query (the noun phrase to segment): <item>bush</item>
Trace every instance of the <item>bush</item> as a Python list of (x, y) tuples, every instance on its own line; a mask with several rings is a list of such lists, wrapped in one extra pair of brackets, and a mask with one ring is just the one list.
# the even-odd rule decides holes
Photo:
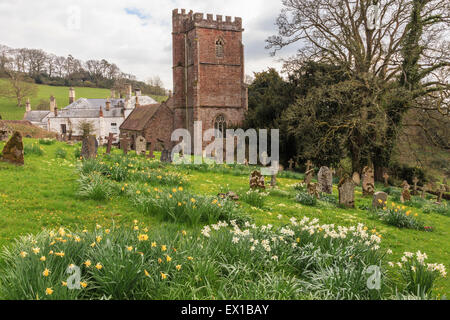
[(265, 200), (269, 193), (263, 192), (258, 189), (251, 189), (246, 192), (240, 195), (240, 199), (250, 205), (259, 208), (263, 208), (264, 206)]
[(38, 144), (32, 143), (31, 145), (29, 144), (25, 145), (24, 148), (24, 155), (33, 155), (42, 156), (44, 153), (43, 149)]
[(406, 211), (406, 207), (397, 205), (393, 201), (390, 205), (386, 204), (386, 206), (381, 209), (377, 209), (374, 211), (375, 215), (381, 220), (386, 222), (387, 224), (395, 226), (399, 228), (406, 228), (420, 230), (431, 230), (424, 226), (423, 222), (417, 219), (418, 215), (417, 213), (413, 213), (409, 210)]
[(450, 206), (447, 204), (431, 204), (424, 207), (423, 210), (424, 213), (435, 213), (443, 215), (450, 217)]
[(99, 173), (95, 172), (88, 175), (81, 174), (79, 180), (78, 178), (79, 188), (78, 195), (81, 197), (99, 201), (109, 199), (114, 193), (114, 185), (103, 176)]
[(310, 194), (306, 192), (301, 192), (296, 195), (295, 201), (300, 203), (304, 205), (313, 206), (314, 206), (317, 204), (317, 200), (315, 196)]
[(320, 196), (320, 201), (323, 201), (332, 204), (336, 204), (338, 203), (338, 199), (334, 196), (330, 194), (325, 193), (321, 193)]
[(214, 223), (220, 220), (238, 219), (240, 222), (247, 216), (237, 211), (236, 205), (233, 201), (212, 197), (194, 195), (185, 191), (182, 187), (174, 188), (170, 191), (166, 191), (156, 188), (152, 189), (142, 190), (136, 187), (131, 186), (128, 188), (122, 188), (130, 198), (134, 206), (146, 214), (154, 214), (160, 216), (162, 219), (180, 223), (186, 223), (192, 226), (197, 226), (201, 223)]
[(67, 155), (67, 151), (66, 150), (62, 148), (58, 148), (55, 152), (55, 157), (58, 158), (65, 159)]

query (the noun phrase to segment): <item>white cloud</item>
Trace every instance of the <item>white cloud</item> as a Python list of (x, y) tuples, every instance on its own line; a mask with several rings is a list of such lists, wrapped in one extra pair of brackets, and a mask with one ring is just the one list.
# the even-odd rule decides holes
[[(173, 8), (183, 8), (197, 12), (218, 14), (242, 17), (245, 30), (243, 37), (245, 52), (246, 73), (250, 74), (272, 67), (280, 67), (280, 63), (270, 56), (268, 50), (264, 49), (266, 37), (276, 33), (275, 20), (281, 9), (281, 0), (264, 1), (260, 0), (245, 1), (239, 0), (211, 0), (207, 1), (185, 0), (162, 0), (156, 1), (132, 0), (128, 1), (110, 0), (90, 0), (68, 1), (46, 0), (33, 1), (17, 0), (6, 1), (2, 0), (0, 4), (0, 43), (16, 48), (23, 47), (43, 49), (47, 52), (66, 56), (70, 54), (82, 60), (104, 58), (115, 63), (125, 72), (135, 74), (141, 81), (155, 75), (160, 76), (166, 87), (170, 88), (172, 83), (171, 21)], [(80, 14), (80, 19), (75, 15), (78, 10)]]

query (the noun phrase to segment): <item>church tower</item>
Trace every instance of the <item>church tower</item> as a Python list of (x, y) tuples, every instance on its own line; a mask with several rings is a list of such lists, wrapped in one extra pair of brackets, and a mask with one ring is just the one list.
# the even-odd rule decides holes
[(227, 15), (223, 21), (222, 15), (217, 15), (214, 20), (213, 14), (207, 14), (205, 18), (203, 13), (196, 13), (175, 9), (173, 13), (173, 103), (175, 115), (175, 128), (188, 128), (192, 135), (194, 121), (202, 121), (203, 131), (214, 127), (223, 130), (232, 125), (239, 125), (243, 120), (248, 107), (247, 102), (247, 88), (244, 82), (244, 50), (242, 42), (242, 19), (237, 17), (233, 19)]

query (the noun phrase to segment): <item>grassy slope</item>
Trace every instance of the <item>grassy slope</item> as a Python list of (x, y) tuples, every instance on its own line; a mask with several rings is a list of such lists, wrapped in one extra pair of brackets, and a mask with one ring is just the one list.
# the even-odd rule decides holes
[[(37, 96), (30, 100), (32, 109), (38, 104), (41, 99), (49, 100), (50, 96), (53, 95), (56, 99), (58, 107), (62, 108), (68, 105), (68, 97), (69, 87), (50, 86), (44, 85), (38, 85), (39, 90)], [(15, 100), (11, 99), (0, 98), (0, 114), (4, 120), (22, 120), (25, 111), (25, 107), (18, 108)], [(87, 98), (105, 98), (110, 96), (110, 89), (79, 87), (75, 87), (76, 98), (84, 97)], [(166, 97), (160, 96), (152, 96), (156, 100), (160, 102), (166, 99)], [(0, 79), (0, 86), (5, 85), (6, 79)]]
[[(44, 228), (61, 226), (72, 227), (92, 227), (97, 223), (108, 225), (114, 222), (130, 222), (136, 219), (155, 227), (164, 227), (164, 224), (152, 217), (141, 214), (122, 198), (114, 198), (110, 201), (100, 202), (80, 200), (75, 195), (77, 189), (75, 168), (76, 164), (73, 154), (75, 147), (60, 143), (50, 146), (43, 146), (44, 156), (25, 156), (25, 167), (16, 167), (0, 162), (0, 245), (12, 243), (13, 239), (20, 235), (37, 232)], [(323, 223), (334, 223), (338, 225), (354, 225), (360, 222), (365, 224), (371, 229), (376, 228), (383, 236), (382, 246), (394, 250), (393, 261), (398, 261), (404, 251), (415, 251), (420, 250), (428, 254), (430, 262), (442, 263), (450, 269), (450, 217), (434, 214), (424, 214), (419, 210), (412, 208), (413, 212), (418, 212), (427, 225), (435, 226), (435, 232), (430, 233), (393, 227), (369, 218), (366, 211), (358, 209), (348, 210), (322, 204), (315, 207), (304, 206), (295, 202), (288, 196), (269, 196), (266, 202), (267, 209), (263, 210), (250, 207), (246, 204), (242, 204), (243, 208), (254, 216), (257, 223), (270, 223), (274, 224), (285, 223), (293, 216), (299, 218), (303, 216), (316, 217)], [(217, 194), (222, 186), (229, 185), (230, 189), (238, 192), (248, 189), (248, 177), (197, 172), (189, 172), (190, 188), (197, 194)], [(450, 295), (450, 278), (438, 280), (437, 293)], [(291, 185), (297, 180), (278, 178), (279, 188), (293, 193)], [(371, 199), (361, 197), (361, 188), (356, 188), (357, 206), (363, 204), (370, 205)], [(67, 160), (55, 159), (55, 149), (62, 147), (68, 151)], [(25, 139), (25, 145), (37, 140)], [(281, 220), (276, 217), (280, 214), (283, 216)], [(0, 142), (0, 151), (4, 144)], [(338, 194), (335, 188), (334, 195)]]

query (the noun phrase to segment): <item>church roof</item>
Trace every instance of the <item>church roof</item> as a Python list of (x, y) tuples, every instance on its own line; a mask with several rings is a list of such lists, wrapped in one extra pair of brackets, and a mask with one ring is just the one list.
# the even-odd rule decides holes
[(120, 127), (121, 130), (126, 130), (139, 131), (143, 130), (148, 121), (152, 118), (161, 105), (162, 104), (152, 104), (148, 105), (142, 105), (134, 109)]

